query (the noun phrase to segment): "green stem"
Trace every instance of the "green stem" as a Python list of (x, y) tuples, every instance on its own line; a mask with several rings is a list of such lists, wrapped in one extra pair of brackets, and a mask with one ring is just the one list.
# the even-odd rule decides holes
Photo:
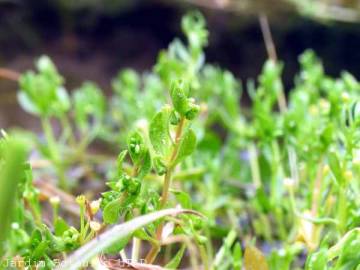
[(182, 117), (177, 128), (175, 140), (175, 145), (172, 153), (170, 159), (169, 164), (167, 168), (167, 171), (164, 177), (164, 181), (161, 200), (160, 207), (160, 209), (163, 209), (167, 203), (170, 186), (172, 177), (172, 174), (174, 169), (174, 165), (173, 163), (176, 158), (179, 148), (180, 144), (180, 140), (182, 133), (185, 121), (185, 117)]
[(69, 140), (71, 145), (74, 146), (76, 145), (76, 142), (74, 134), (72, 131), (72, 128), (69, 120), (67, 116), (68, 115), (65, 115), (61, 117), (60, 120), (63, 127), (64, 132), (62, 138), (66, 141), (68, 138)]
[(207, 252), (204, 246), (205, 245), (199, 244), (198, 243), (198, 248), (200, 252), (200, 256), (203, 263), (203, 268), (204, 270), (208, 270), (209, 268), (209, 260)]
[(248, 149), (249, 154), (250, 158), (250, 166), (252, 177), (253, 182), (256, 189), (260, 187), (261, 185), (261, 177), (260, 172), (257, 155), (256, 147), (254, 143), (251, 143)]
[(68, 183), (66, 181), (65, 173), (63, 165), (60, 158), (60, 153), (53, 130), (51, 126), (50, 119), (46, 117), (41, 120), (42, 125), (46, 139), (47, 143), (50, 153), (50, 157), (54, 164), (55, 165), (57, 174), (59, 178), (59, 186), (67, 191), (68, 187)]
[[(283, 178), (283, 171), (281, 165), (281, 160), (279, 146), (276, 140), (273, 140), (271, 144), (272, 155), (273, 155), (271, 167), (272, 171), (271, 184), (271, 192), (270, 199), (272, 206), (276, 208), (274, 209), (279, 209), (276, 207), (280, 200), (282, 196), (283, 188), (282, 182), (281, 182)], [(280, 223), (282, 222), (281, 220)]]
[(167, 202), (169, 193), (169, 189), (170, 187), (172, 174), (171, 170), (168, 170), (165, 175), (164, 178), (163, 188), (162, 195), (160, 203), (160, 209), (163, 209), (165, 206)]
[(50, 156), (51, 158), (54, 162), (58, 162), (58, 150), (57, 148), (56, 141), (51, 124), (49, 118), (43, 118), (41, 121), (44, 132), (50, 153)]
[[(183, 117), (182, 117), (177, 127), (175, 138), (175, 144), (168, 164), (166, 173), (164, 177), (164, 181), (163, 186), (161, 199), (160, 204), (160, 210), (164, 208), (165, 207), (168, 200), (169, 195), (169, 191), (171, 183), (172, 175), (174, 168), (175, 167), (173, 163), (176, 158), (179, 149), (180, 143), (180, 141), (182, 134), (185, 122), (185, 118)], [(154, 244), (146, 257), (146, 262), (151, 264), (156, 258), (160, 250), (160, 246), (154, 246)], [(156, 236), (157, 234), (157, 239), (160, 240), (161, 238), (162, 233), (163, 229), (163, 224), (161, 223), (157, 229)]]
[(237, 235), (236, 231), (232, 230), (231, 230), (226, 237), (223, 242), (223, 244), (217, 253), (214, 260), (213, 264), (213, 268), (216, 269), (221, 266), (221, 265), (224, 261), (226, 254), (226, 249), (230, 248), (236, 240), (237, 236)]
[(82, 241), (83, 243), (83, 239), (84, 241), (86, 235), (85, 230), (85, 209), (84, 205), (80, 205), (80, 233)]
[(339, 220), (338, 227), (341, 234), (342, 234), (345, 232), (346, 228), (347, 214), (346, 195), (346, 191), (344, 187), (340, 186), (339, 189), (339, 194), (338, 213), (338, 222)]

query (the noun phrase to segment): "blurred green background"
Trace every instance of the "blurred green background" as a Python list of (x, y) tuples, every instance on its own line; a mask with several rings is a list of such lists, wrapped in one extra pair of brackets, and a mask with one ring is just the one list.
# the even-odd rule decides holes
[[(245, 83), (248, 78), (256, 78), (267, 56), (259, 23), (259, 14), (266, 14), (269, 20), (278, 56), (285, 64), (284, 80), (287, 90), (292, 86), (294, 73), (298, 70), (297, 56), (307, 48), (313, 48), (322, 59), (327, 73), (335, 76), (342, 70), (348, 70), (360, 79), (360, 12), (360, 0), (354, 0), (216, 0), (104, 0), (56, 0), (52, 1), (0, 0), (0, 66), (19, 72), (32, 68), (34, 59), (40, 55), (47, 54), (52, 58), (65, 78), (69, 89), (79, 86), (83, 80), (94, 80), (106, 91), (110, 91), (110, 82), (120, 68), (131, 67), (141, 71), (149, 69), (156, 60), (159, 50), (166, 47), (175, 36), (181, 36), (179, 25), (181, 16), (188, 10), (199, 9), (205, 14), (210, 31), (210, 43), (206, 51), (207, 60), (230, 70)], [(36, 129), (37, 123), (19, 109), (16, 99), (17, 83), (0, 79), (0, 128), (6, 128), (17, 125)]]

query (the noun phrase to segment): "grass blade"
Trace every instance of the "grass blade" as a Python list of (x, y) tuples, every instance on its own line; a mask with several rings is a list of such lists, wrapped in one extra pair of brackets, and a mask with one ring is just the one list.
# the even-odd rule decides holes
[(4, 243), (8, 235), (9, 229), (9, 225), (13, 207), (15, 202), (16, 194), (17, 187), (19, 182), (23, 176), (23, 169), (25, 161), (26, 155), (26, 148), (22, 143), (17, 140), (9, 139), (4, 142), (4, 146), (3, 153), (1, 153), (3, 160), (1, 160), (0, 169), (0, 237), (0, 254), (3, 254)]
[(150, 223), (155, 221), (166, 216), (172, 215), (176, 215), (185, 213), (194, 214), (200, 215), (196, 212), (190, 210), (176, 209), (167, 209), (156, 212), (138, 217), (128, 222), (115, 226), (109, 230), (100, 235), (79, 249), (71, 256), (59, 265), (55, 270), (75, 270), (86, 265), (86, 263), (94, 257), (102, 252), (107, 248), (114, 244), (118, 241), (132, 233), (138, 229), (143, 227)]

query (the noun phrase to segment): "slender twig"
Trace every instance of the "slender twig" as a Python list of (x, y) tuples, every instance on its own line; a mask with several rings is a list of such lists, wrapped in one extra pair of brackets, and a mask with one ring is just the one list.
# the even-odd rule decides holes
[(259, 20), (261, 29), (263, 36), (267, 52), (270, 58), (276, 62), (277, 60), (277, 56), (274, 43), (272, 37), (269, 24), (267, 17), (264, 13), (261, 13), (259, 16)]
[(0, 78), (1, 78), (14, 81), (18, 81), (19, 77), (20, 77), (20, 73), (17, 72), (9, 69), (4, 68), (0, 68)]
[[(265, 45), (267, 52), (269, 58), (275, 62), (277, 62), (277, 55), (269, 24), (267, 17), (263, 12), (259, 16), (259, 20), (261, 29), (263, 36)], [(285, 95), (283, 89), (280, 90), (278, 94), (278, 103), (280, 111), (283, 113), (287, 111), (287, 107)]]
[[(259, 16), (259, 21), (265, 44), (267, 52), (269, 58), (275, 62), (277, 62), (277, 55), (276, 50), (272, 36), (270, 26), (266, 14), (262, 13)], [(287, 147), (289, 162), (290, 166), (291, 176), (297, 184), (299, 179), (298, 175), (297, 164), (297, 156), (293, 147), (289, 146)], [(278, 101), (278, 105), (281, 113), (285, 113), (287, 110), (287, 104), (285, 94), (283, 87), (282, 87), (277, 96)]]

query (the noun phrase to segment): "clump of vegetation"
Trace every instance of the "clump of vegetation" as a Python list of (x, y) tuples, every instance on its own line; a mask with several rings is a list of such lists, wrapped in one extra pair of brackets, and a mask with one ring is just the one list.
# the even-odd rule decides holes
[[(283, 65), (272, 60), (266, 62), (257, 81), (247, 81), (246, 90), (252, 101), (251, 106), (241, 106), (242, 84), (228, 71), (205, 63), (204, 49), (209, 39), (204, 19), (198, 12), (183, 17), (182, 27), (187, 42), (175, 39), (166, 50), (161, 52), (152, 72), (141, 74), (129, 69), (120, 72), (113, 82), (114, 94), (106, 98), (96, 84), (87, 82), (70, 93), (64, 88), (64, 80), (48, 57), (43, 56), (36, 63), (37, 70), (24, 73), (20, 76), (18, 97), (21, 107), (41, 120), (44, 137), (27, 132), (4, 132), (0, 144), (0, 255), (3, 269), (77, 269), (88, 266), (97, 269), (175, 269), (186, 267), (193, 269), (330, 269), (335, 270), (360, 269), (360, 181), (360, 134), (358, 130), (360, 123), (359, 99), (360, 83), (351, 75), (345, 72), (335, 79), (325, 74), (322, 64), (311, 50), (300, 56), (301, 72), (295, 77), (295, 84), (286, 102), (281, 77)], [(94, 147), (95, 141), (104, 147)]]

